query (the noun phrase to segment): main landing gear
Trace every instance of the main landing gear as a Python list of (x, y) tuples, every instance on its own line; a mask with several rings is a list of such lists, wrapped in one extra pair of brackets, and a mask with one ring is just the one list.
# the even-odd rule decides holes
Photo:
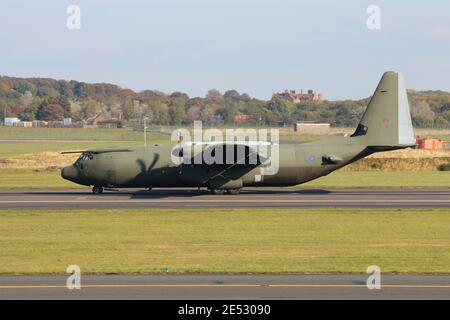
[(228, 189), (226, 190), (228, 194), (235, 195), (240, 193), (241, 189), (239, 188), (236, 188), (232, 189)]
[(103, 187), (101, 186), (94, 186), (92, 189), (93, 194), (102, 194), (103, 192)]
[(229, 194), (234, 195), (239, 194), (241, 190), (241, 188), (234, 188), (232, 189), (210, 189), (210, 192), (213, 194), (224, 194), (225, 192)]

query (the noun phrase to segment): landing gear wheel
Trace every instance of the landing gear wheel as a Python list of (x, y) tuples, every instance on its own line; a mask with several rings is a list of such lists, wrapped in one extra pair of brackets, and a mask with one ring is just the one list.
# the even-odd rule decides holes
[(215, 195), (220, 194), (224, 194), (225, 190), (221, 189), (210, 189), (210, 192), (213, 194), (217, 194)]
[(236, 188), (232, 189), (228, 189), (226, 190), (228, 194), (235, 195), (240, 193), (241, 189), (239, 188)]
[(99, 194), (103, 193), (103, 187), (99, 186), (94, 186), (92, 189), (93, 194)]

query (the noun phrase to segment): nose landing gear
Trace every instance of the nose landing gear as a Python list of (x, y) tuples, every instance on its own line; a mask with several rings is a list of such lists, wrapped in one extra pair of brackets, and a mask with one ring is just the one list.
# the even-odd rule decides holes
[(93, 194), (99, 194), (103, 193), (103, 187), (101, 186), (94, 186), (92, 189)]

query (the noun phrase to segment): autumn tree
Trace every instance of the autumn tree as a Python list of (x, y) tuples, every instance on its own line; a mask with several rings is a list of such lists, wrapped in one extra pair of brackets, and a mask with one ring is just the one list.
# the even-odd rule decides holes
[(206, 101), (212, 104), (221, 105), (225, 104), (224, 103), (224, 98), (220, 92), (216, 89), (210, 89), (207, 93), (206, 97)]
[(36, 116), (38, 111), (38, 107), (32, 105), (27, 107), (18, 115), (18, 116), (20, 120), (25, 121), (32, 121), (36, 120)]
[(61, 105), (55, 104), (51, 104), (47, 105), (42, 103), (37, 112), (36, 118), (39, 120), (50, 121), (59, 121), (63, 120), (64, 116), (64, 109)]

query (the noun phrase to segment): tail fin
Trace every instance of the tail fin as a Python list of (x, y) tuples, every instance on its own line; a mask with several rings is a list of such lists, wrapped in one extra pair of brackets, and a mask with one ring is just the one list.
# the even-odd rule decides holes
[(401, 74), (396, 72), (389, 71), (384, 73), (355, 132), (353, 133), (352, 137), (358, 137), (365, 145), (381, 149), (388, 148), (401, 148), (413, 146), (416, 144), (413, 131), (406, 89)]

